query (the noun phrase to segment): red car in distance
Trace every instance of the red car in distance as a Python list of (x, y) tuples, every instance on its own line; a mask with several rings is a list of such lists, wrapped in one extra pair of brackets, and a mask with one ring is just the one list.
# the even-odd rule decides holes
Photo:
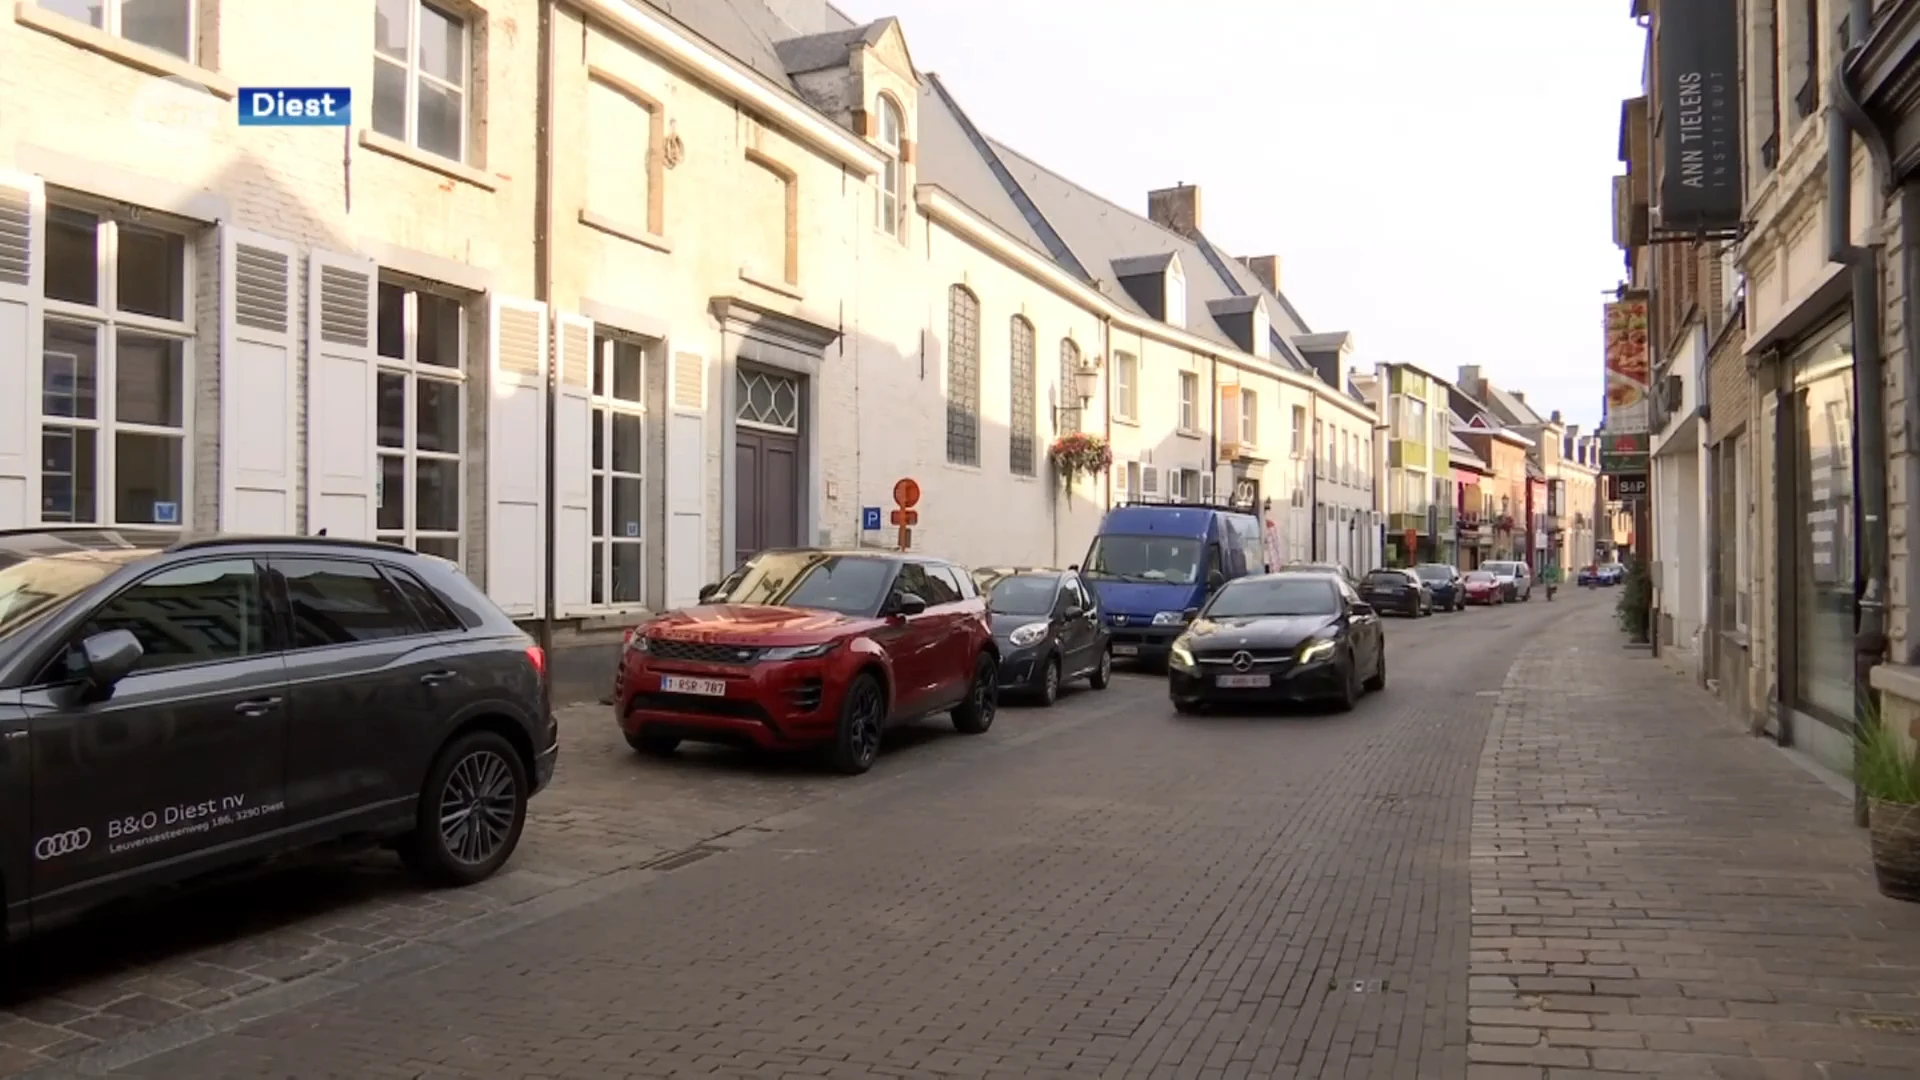
[(783, 549), (758, 554), (724, 581), (702, 590), (700, 605), (663, 614), (628, 631), (616, 679), (614, 699), (618, 722), (630, 746), (643, 753), (665, 757), (686, 741), (786, 750), (825, 749), (838, 771), (858, 775), (874, 765), (884, 729), (944, 709), (962, 734), (988, 731), (998, 708), (998, 657), (984, 600), (967, 572), (942, 560), (886, 552)]
[(1465, 600), (1468, 605), (1502, 605), (1505, 601), (1504, 590), (1499, 580), (1492, 574), (1486, 571), (1476, 570), (1466, 573), (1462, 580), (1465, 596)]

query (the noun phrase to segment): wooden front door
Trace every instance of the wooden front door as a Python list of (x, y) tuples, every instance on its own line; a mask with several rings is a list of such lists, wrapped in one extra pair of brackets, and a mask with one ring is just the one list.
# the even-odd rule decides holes
[(799, 439), (796, 434), (743, 428), (736, 429), (735, 566), (767, 548), (796, 546), (801, 542), (799, 517), (801, 476)]

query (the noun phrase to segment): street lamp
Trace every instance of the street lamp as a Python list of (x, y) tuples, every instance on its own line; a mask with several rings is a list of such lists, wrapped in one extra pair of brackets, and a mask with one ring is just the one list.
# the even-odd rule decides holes
[[(1064, 426), (1063, 419), (1069, 413), (1079, 414), (1098, 392), (1099, 368), (1091, 363), (1084, 362), (1072, 371), (1072, 391), (1079, 404), (1075, 406), (1058, 405), (1054, 407), (1054, 423), (1056, 430)], [(1062, 387), (1063, 392), (1067, 389)]]

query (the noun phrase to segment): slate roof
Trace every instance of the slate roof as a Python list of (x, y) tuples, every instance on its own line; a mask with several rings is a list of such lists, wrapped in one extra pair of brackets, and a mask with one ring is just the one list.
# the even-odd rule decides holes
[(797, 75), (839, 67), (847, 63), (850, 50), (857, 44), (876, 45), (888, 27), (896, 23), (896, 19), (887, 17), (867, 25), (809, 35), (775, 42), (775, 49), (788, 74)]
[(1039, 211), (1014, 186), (988, 141), (959, 107), (936, 74), (925, 75), (917, 108), (918, 168), (920, 181), (939, 187), (1017, 241), (1051, 257), (1063, 269), (1084, 282), (1093, 279)]
[[(924, 74), (916, 131), (919, 180), (939, 187), (1012, 238), (1044, 254), (1072, 276), (1099, 287), (1111, 301), (1142, 316), (1146, 315), (1119, 285), (1114, 260), (1178, 255), (1187, 273), (1186, 330), (1226, 348), (1239, 349), (1213, 319), (1211, 302), (1259, 295), (1269, 300), (1271, 361), (1278, 365), (1310, 376), (1313, 372), (1291, 341), (1312, 331), (1285, 295), (1266, 290), (1257, 277), (1202, 236), (1189, 240), (1097, 195), (981, 133), (936, 75)], [(862, 25), (822, 0), (626, 0), (661, 13), (755, 73), (784, 96), (809, 109), (793, 77), (845, 63), (850, 47), (876, 41), (894, 20), (889, 18)], [(1356, 401), (1366, 401), (1348, 380), (1341, 389)]]
[(1499, 388), (1490, 381), (1486, 383), (1489, 408), (1497, 418), (1510, 425), (1524, 427), (1540, 425), (1546, 422), (1522, 401), (1511, 393)]
[[(1490, 467), (1459, 435), (1449, 432), (1449, 462), (1455, 462), (1485, 471), (1490, 471)], [(1458, 417), (1454, 416), (1455, 426), (1460, 426)]]

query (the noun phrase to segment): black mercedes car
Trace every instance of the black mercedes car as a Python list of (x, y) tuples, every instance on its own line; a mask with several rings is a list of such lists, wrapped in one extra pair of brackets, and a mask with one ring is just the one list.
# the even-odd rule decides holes
[(1358, 591), (1359, 595), (1381, 612), (1392, 612), (1410, 617), (1420, 617), (1432, 614), (1436, 606), (1435, 594), (1425, 581), (1412, 570), (1400, 568), (1379, 568), (1369, 572), (1361, 582)]
[(1048, 707), (1057, 699), (1063, 682), (1084, 677), (1095, 690), (1107, 688), (1111, 680), (1112, 654), (1109, 632), (1101, 620), (1094, 595), (1076, 571), (1045, 568), (993, 568), (974, 571), (976, 586), (987, 599), (993, 633), (1001, 651), (1000, 688), (1003, 693), (1024, 694)]
[(1435, 609), (1445, 611), (1463, 611), (1466, 605), (1466, 594), (1460, 571), (1452, 565), (1441, 563), (1425, 563), (1414, 566), (1413, 571), (1430, 589)]
[(1224, 585), (1197, 614), (1189, 628), (1170, 648), (1169, 693), (1176, 711), (1191, 714), (1211, 705), (1248, 705), (1289, 701), (1332, 700), (1341, 711), (1351, 710), (1365, 691), (1383, 689), (1386, 677), (1384, 638), (1378, 614), (1346, 584), (1326, 574), (1284, 572), (1239, 578)]

